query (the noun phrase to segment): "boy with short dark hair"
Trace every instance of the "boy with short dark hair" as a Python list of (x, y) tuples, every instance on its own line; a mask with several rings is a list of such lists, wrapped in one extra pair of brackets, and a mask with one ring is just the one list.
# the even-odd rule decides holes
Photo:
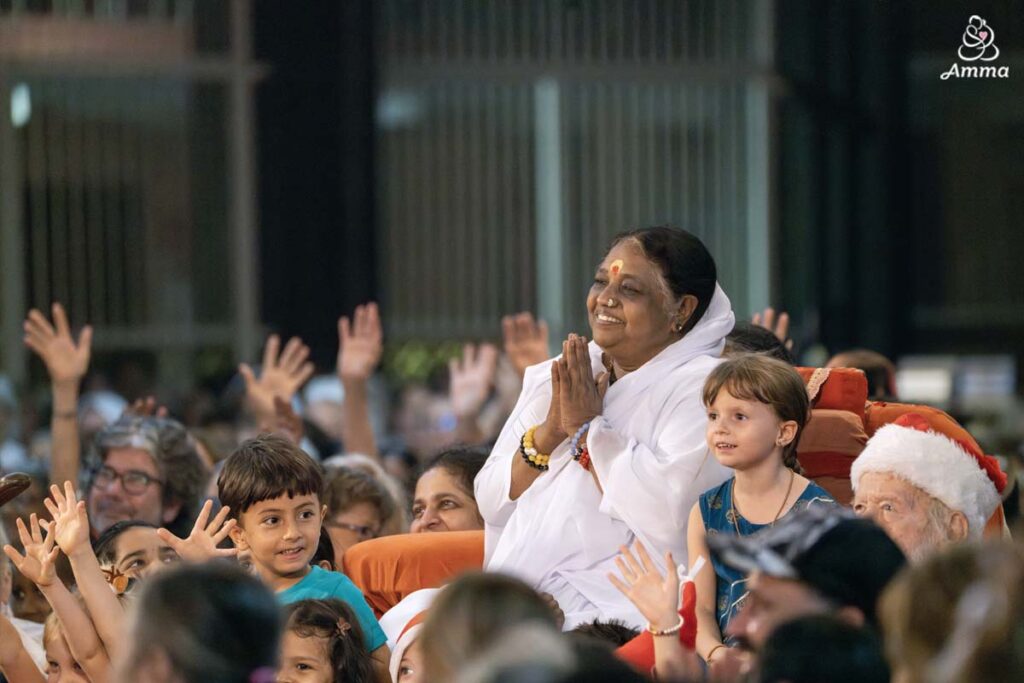
[(309, 563), (317, 551), (326, 507), (322, 503), (323, 475), (319, 465), (307, 454), (285, 438), (274, 435), (262, 435), (246, 441), (228, 458), (218, 479), (219, 498), (224, 505), (229, 506), (237, 521), (237, 526), (231, 530), (231, 538), (240, 551), (249, 551), (255, 571), (284, 604), (306, 599), (338, 598), (350, 605), (356, 613), (378, 671), (386, 677), (389, 658), (385, 635), (360, 591), (344, 574), (326, 571)]

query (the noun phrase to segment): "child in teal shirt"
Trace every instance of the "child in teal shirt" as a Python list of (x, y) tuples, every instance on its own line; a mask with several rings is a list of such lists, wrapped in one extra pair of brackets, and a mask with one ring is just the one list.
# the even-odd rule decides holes
[(248, 551), (255, 571), (275, 592), (279, 601), (284, 604), (306, 599), (338, 598), (352, 608), (366, 637), (368, 647), (381, 680), (386, 680), (390, 655), (385, 635), (361, 592), (346, 575), (309, 565), (316, 552), (326, 508), (321, 502), (323, 479), (319, 465), (308, 455), (285, 438), (274, 435), (264, 435), (244, 442), (227, 460), (217, 482), (220, 501), (230, 508), (237, 523), (230, 531), (232, 540), (240, 551)]

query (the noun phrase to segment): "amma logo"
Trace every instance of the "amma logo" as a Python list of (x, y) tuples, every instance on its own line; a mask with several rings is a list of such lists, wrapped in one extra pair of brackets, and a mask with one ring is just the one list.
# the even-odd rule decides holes
[[(962, 44), (958, 50), (958, 58), (965, 62), (991, 62), (997, 59), (1000, 53), (999, 49), (995, 44), (995, 38), (994, 31), (982, 17), (972, 14), (962, 36)], [(1009, 78), (1009, 66), (981, 65), (961, 65), (955, 62), (948, 71), (941, 74), (941, 79), (946, 80), (952, 77), (959, 78)]]

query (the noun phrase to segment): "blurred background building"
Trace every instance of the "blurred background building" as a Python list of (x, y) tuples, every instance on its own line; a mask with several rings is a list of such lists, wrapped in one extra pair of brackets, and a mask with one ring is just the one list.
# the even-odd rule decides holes
[[(1012, 0), (878, 2), (871, 0), (360, 0), (294, 3), (236, 0), (0, 0), (0, 354), (3, 372), (26, 387), (43, 376), (20, 343), (25, 310), (62, 300), (75, 321), (96, 327), (96, 363), (126, 395), (158, 385), (179, 391), (230, 377), (238, 360), (254, 360), (267, 330), (303, 336), (323, 370), (334, 362), (337, 316), (370, 299), (381, 301), (390, 348), (498, 337), (501, 314), (532, 309), (551, 323), (555, 337), (586, 329), (582, 297), (609, 236), (630, 227), (673, 222), (702, 236), (718, 261), (722, 282), (741, 318), (769, 304), (790, 311), (798, 348), (811, 363), (846, 347), (865, 346), (902, 359), (906, 387), (945, 405), (964, 396), (1012, 404), (1024, 355), (1024, 288), (1016, 276), (1024, 251), (1024, 180), (1019, 159), (1024, 158), (1024, 14)], [(972, 14), (983, 16), (993, 29), (1009, 79), (940, 79), (956, 58), (964, 28)]]

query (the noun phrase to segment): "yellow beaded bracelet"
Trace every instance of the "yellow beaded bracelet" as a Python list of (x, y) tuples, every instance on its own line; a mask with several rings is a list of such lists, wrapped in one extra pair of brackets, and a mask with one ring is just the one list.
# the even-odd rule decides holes
[(538, 426), (533, 426), (525, 432), (522, 438), (520, 447), (524, 458), (530, 466), (543, 471), (547, 470), (550, 459), (550, 454), (542, 454), (537, 451), (534, 442), (534, 435)]

